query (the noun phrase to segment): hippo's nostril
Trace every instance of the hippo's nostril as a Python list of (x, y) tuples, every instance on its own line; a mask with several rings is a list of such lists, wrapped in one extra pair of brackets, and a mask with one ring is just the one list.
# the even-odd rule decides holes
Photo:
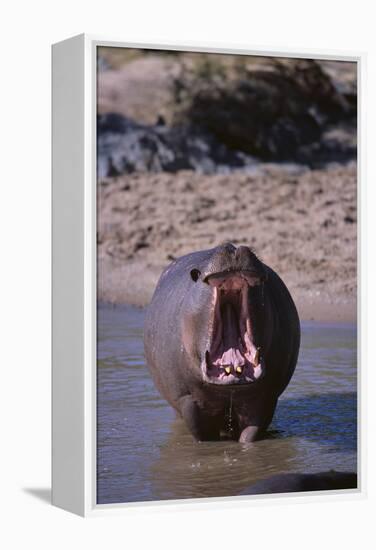
[(240, 262), (242, 261), (246, 262), (252, 260), (252, 254), (249, 248), (245, 246), (239, 246), (236, 250), (235, 254), (235, 258)]
[(202, 273), (197, 269), (192, 269), (190, 273), (191, 277), (194, 282), (198, 282), (197, 281)]
[(231, 242), (228, 242), (224, 244), (224, 249), (230, 253), (236, 253), (237, 249)]

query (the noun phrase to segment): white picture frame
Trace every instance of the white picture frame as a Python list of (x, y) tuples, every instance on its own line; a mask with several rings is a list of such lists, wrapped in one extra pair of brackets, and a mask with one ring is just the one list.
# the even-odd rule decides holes
[[(52, 501), (54, 505), (82, 516), (97, 515), (132, 506), (159, 506), (162, 502), (140, 503), (126, 503), (98, 505), (96, 498), (96, 239), (96, 48), (102, 46), (175, 50), (324, 59), (356, 62), (358, 70), (358, 214), (361, 221), (364, 202), (361, 99), (365, 58), (364, 54), (344, 54), (340, 52), (258, 50), (251, 47), (233, 48), (229, 45), (203, 44), (133, 44), (90, 36), (83, 34), (52, 45), (52, 192), (53, 240), (52, 269), (53, 276), (52, 347)], [(289, 501), (326, 499), (361, 498), (365, 493), (364, 408), (364, 394), (365, 378), (361, 358), (364, 316), (364, 308), (360, 307), (362, 270), (359, 270), (358, 285), (358, 489), (319, 494), (271, 495), (215, 498), (219, 505), (230, 500), (235, 505), (266, 505), (270, 498), (282, 502), (288, 497)], [(210, 498), (179, 501), (163, 501), (164, 506), (204, 506), (214, 500)], [(361, 265), (362, 230), (358, 231), (358, 265)]]

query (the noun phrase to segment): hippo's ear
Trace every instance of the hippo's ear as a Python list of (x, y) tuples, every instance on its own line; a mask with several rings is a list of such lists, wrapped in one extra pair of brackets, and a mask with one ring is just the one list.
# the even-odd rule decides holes
[(192, 269), (190, 273), (190, 275), (193, 281), (196, 282), (199, 278), (201, 274), (201, 272), (197, 269)]

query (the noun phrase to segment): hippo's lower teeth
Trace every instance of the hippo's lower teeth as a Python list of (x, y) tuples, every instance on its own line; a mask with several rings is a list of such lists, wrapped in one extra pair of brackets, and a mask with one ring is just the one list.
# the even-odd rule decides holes
[(261, 377), (262, 373), (262, 367), (260, 363), (257, 367), (255, 367), (253, 372), (255, 379), (257, 379)]

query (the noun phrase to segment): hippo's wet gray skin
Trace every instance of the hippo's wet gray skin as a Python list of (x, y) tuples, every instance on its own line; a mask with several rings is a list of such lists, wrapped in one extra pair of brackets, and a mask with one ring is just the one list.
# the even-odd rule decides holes
[(300, 343), (300, 330), (298, 314), (288, 290), (276, 273), (260, 261), (248, 247), (226, 244), (216, 248), (192, 253), (173, 262), (161, 275), (146, 316), (144, 336), (146, 359), (155, 383), (161, 393), (183, 418), (196, 440), (216, 440), (223, 436), (246, 442), (259, 438), (271, 422), (279, 395), (284, 391), (295, 369)]

